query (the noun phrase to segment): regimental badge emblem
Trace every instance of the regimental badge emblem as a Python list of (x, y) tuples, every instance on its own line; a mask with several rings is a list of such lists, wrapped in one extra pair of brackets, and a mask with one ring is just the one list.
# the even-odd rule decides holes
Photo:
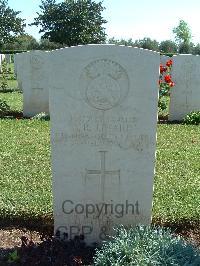
[(82, 73), (80, 80), (80, 84), (83, 98), (91, 107), (96, 109), (105, 111), (113, 108), (121, 103), (125, 99), (128, 94), (129, 86), (129, 79), (127, 74), (124, 68), (118, 63), (111, 60), (105, 59), (100, 59), (92, 62), (85, 67)]

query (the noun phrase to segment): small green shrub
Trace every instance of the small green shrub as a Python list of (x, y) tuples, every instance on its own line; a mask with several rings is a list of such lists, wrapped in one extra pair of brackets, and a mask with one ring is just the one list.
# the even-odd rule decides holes
[(1, 100), (0, 98), (0, 115), (1, 117), (6, 115), (10, 110), (10, 106), (7, 104), (5, 100)]
[(158, 105), (159, 111), (163, 111), (167, 109), (168, 105), (168, 103), (166, 99), (167, 98), (162, 97), (160, 99), (159, 97)]
[(43, 120), (47, 121), (51, 119), (50, 118), (49, 115), (44, 112), (42, 112), (38, 114), (33, 117), (32, 118), (32, 119), (37, 120)]
[(147, 265), (151, 266), (158, 265), (174, 265), (178, 266), (187, 265), (200, 265), (200, 255), (195, 248), (191, 245), (184, 242), (180, 237), (176, 237), (172, 235), (169, 229), (164, 229), (160, 227), (159, 228), (146, 226), (141, 226), (133, 227), (127, 230), (122, 226), (117, 229), (117, 233), (116, 236), (111, 238), (113, 240), (105, 242), (100, 250), (97, 250), (94, 259), (94, 265), (99, 266), (127, 266), (134, 265), (143, 266)]
[(12, 71), (11, 67), (8, 67), (7, 72), (8, 74), (12, 74)]
[(187, 115), (186, 116), (183, 121), (184, 124), (199, 125), (200, 123), (200, 111), (194, 111), (192, 112)]
[(8, 81), (7, 70), (7, 66), (6, 62), (3, 62), (2, 65), (1, 79), (0, 86), (1, 90), (5, 92), (8, 88)]

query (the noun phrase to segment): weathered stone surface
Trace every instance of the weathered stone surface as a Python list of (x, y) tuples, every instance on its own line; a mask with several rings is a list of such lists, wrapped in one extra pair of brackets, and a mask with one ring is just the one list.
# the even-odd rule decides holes
[(23, 91), (23, 115), (27, 117), (31, 117), (37, 114), (42, 112), (49, 113), (49, 91), (47, 85), (46, 87), (48, 76), (46, 76), (46, 71), (44, 67), (45, 56), (47, 52), (39, 51), (30, 51), (32, 52), (23, 53), (15, 55), (15, 70), (19, 84), (19, 86)]
[(49, 67), (49, 78), (51, 125), (52, 160), (55, 232), (59, 230), (66, 239), (83, 234), (87, 243), (100, 242), (109, 234), (113, 234), (113, 226), (121, 224), (127, 225), (146, 224), (151, 223), (151, 216), (155, 154), (158, 92), (157, 85), (159, 70), (160, 57), (157, 53), (141, 49), (108, 45), (90, 45), (77, 47), (66, 48), (49, 53), (47, 63)]
[(26, 57), (24, 55), (27, 53), (19, 53), (14, 55), (14, 72), (17, 78), (18, 84), (19, 89), (22, 91), (23, 91), (22, 82), (22, 78), (24, 75), (25, 68), (24, 65), (25, 63), (23, 59)]
[(162, 55), (160, 55), (160, 64), (163, 64), (161, 65), (166, 66), (166, 62), (171, 59), (173, 58), (168, 56)]

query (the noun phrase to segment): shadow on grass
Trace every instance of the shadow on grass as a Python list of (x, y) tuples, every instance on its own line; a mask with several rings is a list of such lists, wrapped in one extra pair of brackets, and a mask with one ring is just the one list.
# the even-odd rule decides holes
[[(16, 249), (11, 247), (0, 248), (0, 265), (8, 265), (7, 262), (10, 255), (17, 250), (20, 259), (20, 263), (23, 261), (26, 264), (12, 264), (13, 265), (66, 265), (84, 265), (92, 264), (96, 246), (91, 247), (87, 247), (84, 242), (77, 238), (77, 239), (62, 242), (53, 236), (53, 216), (51, 215), (45, 217), (14, 217), (0, 218), (0, 228), (3, 229), (19, 228), (23, 230), (30, 230), (39, 232), (41, 236), (41, 240), (39, 243), (32, 241), (32, 238), (26, 236), (26, 233), (20, 237), (22, 243), (21, 246)], [(187, 242), (193, 243), (195, 246), (200, 247), (200, 221), (192, 221), (184, 220), (172, 223), (170, 222), (165, 223), (158, 219), (153, 219), (152, 224), (170, 228), (175, 235), (180, 235), (185, 238)]]
[(166, 228), (170, 228), (171, 230), (174, 234), (182, 236), (182, 237), (196, 246), (200, 248), (200, 220), (193, 220), (183, 219), (176, 222), (175, 221), (173, 222), (167, 221), (169, 222), (162, 222), (162, 220), (160, 219), (153, 219), (152, 222), (152, 224), (158, 226), (162, 226)]
[(23, 119), (33, 120), (35, 118), (35, 120), (42, 120), (49, 121), (50, 119), (50, 117), (48, 116), (43, 118), (43, 117), (37, 119), (37, 118), (33, 117), (29, 117), (23, 116), (23, 112), (14, 111), (11, 111), (7, 112), (8, 113), (1, 115), (0, 113), (0, 119), (3, 119), (8, 120), (6, 119), (13, 120), (23, 120), (21, 119), (25, 120)]
[(14, 248), (0, 248), (0, 265), (3, 266), (9, 265), (8, 264), (8, 257), (11, 252), (14, 252)]
[(23, 113), (18, 111), (8, 111), (6, 114), (0, 115), (0, 118), (3, 119), (23, 119), (26, 117), (23, 117)]
[[(53, 219), (50, 215), (49, 217), (26, 218), (24, 217), (6, 218), (0, 219), (0, 230), (6, 232), (11, 232), (6, 238), (4, 235), (4, 240), (5, 244), (0, 241), (0, 244), (3, 244), (0, 249), (0, 266), (7, 265), (10, 259), (13, 265), (55, 265), (84, 265), (91, 265), (95, 251), (96, 246), (89, 247), (85, 244), (84, 240), (76, 237), (72, 240), (63, 241), (53, 236)], [(36, 240), (32, 239), (34, 232), (39, 233)], [(18, 246), (14, 244), (16, 239), (18, 239)], [(16, 228), (21, 230), (18, 232)]]
[(90, 265), (93, 263), (93, 259), (95, 252), (96, 246), (89, 247), (84, 243), (86, 242), (76, 239), (68, 241), (60, 241), (54, 237), (43, 239), (39, 244), (33, 241), (25, 236), (21, 236), (21, 245), (20, 247), (0, 249), (0, 265), (15, 265), (13, 266), (22, 265), (41, 265), (56, 266), (67, 265), (71, 266), (86, 265)]
[(26, 229), (34, 231), (34, 230), (39, 232), (44, 235), (48, 235), (48, 236), (53, 234), (53, 215), (51, 215), (43, 217), (29, 217), (26, 215), (20, 215), (22, 216), (14, 217), (0, 217), (0, 229), (15, 228), (21, 229), (26, 228)]
[[(0, 89), (0, 93), (15, 93), (13, 92), (24, 93), (18, 88), (8, 88), (10, 89), (6, 89), (4, 90)], [(12, 79), (11, 78), (11, 80), (12, 80)]]
[(168, 115), (164, 116), (160, 115), (158, 117), (158, 124), (181, 124), (184, 122), (182, 121), (175, 120), (173, 121), (169, 121), (168, 119)]
[[(52, 235), (53, 233), (53, 214), (50, 214), (46, 216), (30, 217), (26, 215), (22, 214), (21, 216), (15, 217), (0, 217), (0, 229), (8, 228), (12, 227), (19, 228), (25, 228), (29, 230), (36, 230), (41, 233), (46, 233)], [(153, 217), (152, 222), (153, 225), (161, 226), (172, 229), (172, 231), (176, 232), (177, 233), (185, 232), (190, 230), (194, 231), (197, 230), (200, 234), (200, 220), (193, 220), (183, 219), (176, 222), (164, 222), (160, 219), (154, 219)]]

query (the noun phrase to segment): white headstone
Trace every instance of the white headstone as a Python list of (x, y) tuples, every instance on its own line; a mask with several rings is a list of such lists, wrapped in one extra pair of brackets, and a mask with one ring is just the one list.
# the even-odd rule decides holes
[(0, 73), (2, 71), (1, 67), (3, 62), (4, 62), (5, 58), (5, 55), (4, 54), (0, 54)]
[(14, 72), (17, 78), (17, 73), (18, 75), (17, 71), (17, 67), (18, 55), (20, 54), (14, 54)]
[(189, 113), (193, 111), (200, 111), (200, 56), (192, 55), (179, 55), (173, 57), (172, 79), (175, 83), (175, 85), (171, 90), (170, 102), (169, 113), (169, 121), (177, 120), (181, 120)]
[(1, 60), (2, 63), (5, 59), (5, 54), (0, 54)]
[(166, 66), (166, 62), (171, 59), (173, 59), (171, 57), (163, 55), (160, 55), (160, 64), (163, 64), (161, 65)]
[(40, 51), (32, 51), (25, 53), (15, 55), (15, 61), (17, 77), (20, 85), (23, 91), (23, 115), (27, 117), (31, 117), (37, 114), (42, 112), (49, 113), (49, 93), (47, 85), (46, 87), (47, 81), (45, 75), (44, 63), (45, 57), (46, 52)]
[(160, 58), (158, 53), (137, 48), (108, 45), (89, 45), (61, 49), (52, 52), (48, 55), (50, 99), (53, 186), (55, 232), (60, 232), (62, 237), (72, 239), (76, 236), (84, 235), (86, 243), (101, 242), (107, 234), (112, 234), (114, 225), (125, 224), (123, 225), (147, 224), (151, 223), (151, 217), (156, 138), (157, 111), (158, 91), (157, 86)]
[(7, 64), (10, 64), (11, 62), (11, 54), (5, 54), (5, 59)]
[(19, 89), (22, 91), (23, 91), (22, 82), (22, 78), (24, 75), (25, 67), (24, 69), (24, 64), (25, 62), (23, 61), (25, 57), (25, 54), (27, 53), (19, 53), (14, 55), (14, 72), (17, 78), (18, 84)]

